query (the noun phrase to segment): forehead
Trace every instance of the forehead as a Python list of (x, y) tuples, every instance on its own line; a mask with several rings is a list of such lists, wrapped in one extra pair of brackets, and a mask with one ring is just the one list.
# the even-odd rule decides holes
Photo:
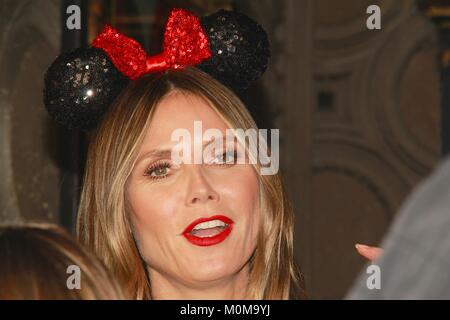
[(217, 129), (224, 133), (228, 127), (224, 121), (220, 117), (212, 108), (208, 102), (202, 98), (193, 94), (174, 90), (167, 95), (160, 101), (156, 107), (148, 130), (144, 139), (144, 144), (146, 148), (156, 147), (162, 145), (170, 145), (172, 132), (177, 129), (185, 129), (192, 133), (194, 132), (194, 121), (202, 121), (202, 131), (213, 128)]

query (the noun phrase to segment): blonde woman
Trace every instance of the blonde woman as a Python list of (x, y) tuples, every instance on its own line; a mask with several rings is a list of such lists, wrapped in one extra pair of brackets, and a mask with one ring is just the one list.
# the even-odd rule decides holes
[[(110, 271), (126, 286), (126, 291), (136, 299), (295, 299), (303, 296), (302, 277), (294, 261), (293, 246), (294, 216), (279, 173), (262, 175), (259, 162), (238, 161), (244, 158), (258, 158), (241, 140), (223, 145), (197, 163), (176, 160), (172, 157), (175, 146), (173, 133), (181, 130), (191, 136), (196, 136), (196, 123), (201, 123), (201, 138), (191, 141), (185, 150), (189, 153), (208, 146), (209, 140), (203, 137), (204, 132), (210, 129), (228, 137), (227, 129), (258, 129), (247, 109), (231, 89), (243, 89), (263, 74), (269, 57), (267, 37), (261, 27), (242, 14), (223, 11), (200, 20), (185, 10), (173, 10), (166, 27), (164, 51), (160, 56), (146, 57), (135, 41), (108, 27), (95, 40), (92, 48), (58, 58), (47, 72), (45, 98), (47, 108), (56, 120), (71, 127), (92, 128), (99, 117), (98, 128), (91, 134), (77, 223), (78, 239), (101, 258)], [(130, 79), (123, 84), (123, 75)]]
[[(0, 227), (0, 300), (28, 300), (115, 299), (122, 299), (127, 298), (115, 279), (111, 277), (103, 265), (96, 257), (81, 246), (63, 229), (54, 225), (43, 223), (28, 224)], [(69, 287), (67, 283), (71, 274), (73, 266), (79, 268), (79, 287)]]

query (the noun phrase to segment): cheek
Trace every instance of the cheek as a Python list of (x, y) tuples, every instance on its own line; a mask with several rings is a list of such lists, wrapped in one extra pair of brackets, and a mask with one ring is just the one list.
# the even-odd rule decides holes
[(257, 174), (251, 165), (243, 165), (239, 170), (232, 174), (226, 180), (220, 193), (221, 193), (227, 203), (233, 208), (233, 212), (235, 213), (237, 218), (242, 219), (250, 223), (254, 223), (256, 227), (259, 220), (259, 182)]
[(174, 220), (176, 209), (179, 203), (179, 201), (176, 196), (162, 190), (143, 184), (144, 185), (132, 186), (128, 190), (128, 199), (131, 210), (130, 215), (134, 230), (138, 233), (135, 235), (139, 238), (145, 233), (146, 236), (155, 237), (164, 233), (173, 232), (171, 224)]

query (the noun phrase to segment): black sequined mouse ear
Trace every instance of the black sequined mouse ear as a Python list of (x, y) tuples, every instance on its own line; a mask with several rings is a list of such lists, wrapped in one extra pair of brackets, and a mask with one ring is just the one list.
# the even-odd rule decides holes
[(216, 13), (201, 18), (201, 23), (208, 37), (209, 43), (213, 56), (200, 64), (198, 67), (235, 91), (240, 92), (246, 89), (266, 71), (270, 57), (270, 51), (268, 37), (262, 26), (244, 14), (232, 11), (221, 10)]
[(71, 52), (60, 55), (47, 70), (44, 81), (44, 103), (48, 112), (53, 119), (71, 129), (78, 129), (89, 131), (95, 128), (111, 103), (127, 84), (129, 79), (119, 72), (103, 50), (95, 48), (80, 48)]

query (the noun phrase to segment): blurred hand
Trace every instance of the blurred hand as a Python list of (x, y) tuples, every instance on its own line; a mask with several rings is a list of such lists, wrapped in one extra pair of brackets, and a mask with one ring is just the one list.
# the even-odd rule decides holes
[(367, 245), (357, 244), (356, 243), (355, 247), (359, 254), (365, 258), (371, 261), (373, 261), (379, 258), (383, 251), (381, 248), (368, 246)]

